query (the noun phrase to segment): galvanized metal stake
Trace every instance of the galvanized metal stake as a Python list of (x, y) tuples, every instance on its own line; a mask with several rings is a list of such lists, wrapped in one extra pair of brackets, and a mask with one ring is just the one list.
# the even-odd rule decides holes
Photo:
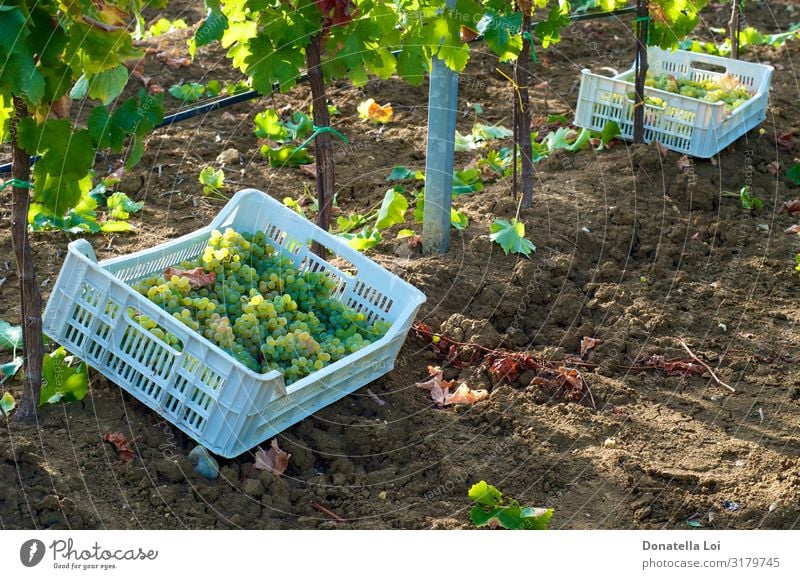
[[(425, 202), (423, 220), (422, 247), (424, 255), (436, 252), (443, 253), (448, 250), (450, 237), (450, 219), (454, 162), (455, 132), (457, 111), (458, 75), (444, 64), (440, 59), (435, 57), (432, 61), (429, 92), (428, 115), (428, 136), (426, 158)], [(446, 4), (449, 10), (455, 6), (455, 0), (447, 0)]]

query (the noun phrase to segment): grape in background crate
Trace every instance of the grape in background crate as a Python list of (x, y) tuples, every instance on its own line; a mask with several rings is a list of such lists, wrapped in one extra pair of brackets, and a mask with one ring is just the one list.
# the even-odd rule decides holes
[[(679, 50), (668, 51), (655, 47), (648, 47), (649, 72), (654, 86), (645, 86), (644, 142), (656, 141), (676, 152), (702, 158), (711, 157), (757, 126), (766, 118), (769, 90), (773, 67), (766, 65)], [(614, 77), (597, 75), (586, 69), (582, 70), (580, 90), (576, 107), (575, 125), (600, 132), (608, 122), (615, 121), (620, 128), (621, 138), (632, 140), (634, 101), (629, 96), (634, 90), (634, 67)], [(696, 98), (699, 87), (704, 98)], [(659, 79), (667, 79), (664, 83), (659, 87)]]
[[(426, 298), (420, 291), (259, 190), (247, 189), (237, 193), (209, 225), (191, 234), (135, 254), (97, 262), (90, 244), (85, 239), (72, 242), (43, 317), (46, 334), (215, 454), (236, 457), (297, 422), (390, 371), (418, 309)], [(200, 275), (225, 275), (236, 255), (230, 248), (245, 241), (252, 250), (254, 238), (267, 255), (262, 266), (267, 282), (255, 296), (241, 287), (217, 286), (222, 293), (229, 292), (232, 310), (239, 318), (263, 309), (267, 327), (279, 307), (294, 314), (290, 323), (298, 322), (296, 314), (302, 310), (308, 327), (309, 293), (299, 300), (270, 292), (269, 281), (278, 286), (277, 270), (293, 276), (292, 286), (311, 281), (329, 311), (318, 319), (327, 328), (318, 337), (340, 340), (329, 360), (305, 356), (304, 372), (292, 359), (271, 359), (277, 350), (261, 352), (266, 344), (254, 339), (256, 324), (241, 323), (242, 347), (253, 359), (235, 357), (235, 331), (219, 328), (223, 316), (219, 301), (212, 306), (214, 289), (201, 284), (192, 298), (190, 275), (164, 276), (168, 268), (192, 266), (210, 257)], [(135, 285), (148, 294), (151, 288), (173, 283), (180, 294), (188, 289), (186, 298), (203, 300), (203, 324), (212, 336), (201, 334), (198, 314), (161, 288), (152, 293), (159, 305), (135, 289)], [(315, 240), (334, 254), (327, 262), (309, 250)], [(303, 325), (296, 323), (297, 339), (314, 349)], [(265, 306), (268, 296), (273, 308)]]

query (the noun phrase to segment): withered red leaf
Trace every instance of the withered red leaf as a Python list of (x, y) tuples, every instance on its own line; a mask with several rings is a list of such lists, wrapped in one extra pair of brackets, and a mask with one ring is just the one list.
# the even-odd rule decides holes
[(173, 276), (183, 277), (188, 279), (191, 287), (195, 289), (214, 285), (216, 278), (216, 274), (213, 272), (206, 272), (201, 266), (190, 270), (185, 270), (173, 267), (169, 267), (164, 272), (164, 278), (169, 279)]
[(791, 215), (800, 214), (800, 199), (792, 199), (794, 200), (787, 201), (783, 203), (779, 211), (780, 212), (785, 212)]
[(590, 337), (587, 336), (583, 337), (581, 342), (580, 349), (581, 356), (585, 356), (588, 352), (597, 346), (600, 342), (600, 340)]
[(288, 466), (289, 460), (292, 455), (280, 449), (276, 438), (273, 438), (269, 449), (265, 451), (260, 446), (254, 454), (254, 468), (261, 470), (266, 470), (272, 472), (277, 475), (282, 475)]
[(103, 440), (112, 444), (119, 456), (124, 462), (129, 463), (133, 462), (135, 458), (135, 454), (128, 439), (121, 432), (111, 432), (103, 436)]

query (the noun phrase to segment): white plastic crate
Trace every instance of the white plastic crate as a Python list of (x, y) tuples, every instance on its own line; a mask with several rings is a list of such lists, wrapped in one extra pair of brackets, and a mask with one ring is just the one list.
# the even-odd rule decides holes
[[(80, 239), (69, 244), (68, 254), (44, 312), (45, 333), (214, 453), (226, 457), (237, 456), (297, 422), (390, 371), (416, 313), (426, 297), (420, 291), (260, 191), (249, 189), (238, 192), (209, 225), (191, 234), (144, 251), (98, 263), (90, 243)], [(228, 227), (251, 233), (264, 231), (269, 242), (302, 270), (323, 271), (335, 280), (334, 296), (347, 305), (366, 314), (368, 320), (381, 319), (392, 323), (385, 337), (286, 387), (278, 370), (259, 375), (135, 291), (130, 284), (180, 262), (198, 257), (206, 247), (211, 231)], [(143, 313), (181, 340), (182, 348), (175, 349), (136, 323), (128, 313), (128, 307)], [(332, 264), (310, 253), (311, 241), (317, 241), (333, 253)]]
[[(705, 158), (711, 157), (766, 119), (769, 87), (773, 70), (771, 66), (685, 51), (667, 51), (654, 47), (648, 47), (648, 63), (650, 72), (656, 76), (664, 72), (679, 78), (699, 81), (718, 78), (730, 72), (755, 95), (733, 111), (727, 111), (723, 103), (711, 103), (645, 86), (645, 95), (665, 100), (664, 107), (645, 104), (644, 127), (644, 142), (657, 141), (669, 149), (696, 157)], [(631, 69), (617, 76), (607, 77), (591, 73), (587, 68), (582, 71), (580, 91), (576, 108), (575, 126), (601, 131), (609, 120), (618, 123), (623, 138), (632, 140), (634, 101), (627, 96), (634, 91), (635, 70)]]

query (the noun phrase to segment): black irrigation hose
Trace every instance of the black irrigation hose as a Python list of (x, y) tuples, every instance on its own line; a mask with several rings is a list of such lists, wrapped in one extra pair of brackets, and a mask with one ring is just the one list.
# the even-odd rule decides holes
[[(225, 97), (165, 116), (162, 121), (156, 128), (167, 126), (210, 112), (255, 99), (264, 95), (253, 89)], [(635, 13), (636, 7), (627, 7), (614, 10), (596, 13), (574, 14), (570, 16), (570, 20), (574, 22), (606, 18)], [(12, 169), (12, 163), (0, 164), (0, 174), (10, 173)], [(298, 78), (298, 82), (304, 82), (308, 80), (308, 76), (304, 74)], [(31, 165), (37, 161), (40, 156), (32, 156), (30, 159)], [(482, 37), (479, 37), (470, 42), (479, 42)]]

